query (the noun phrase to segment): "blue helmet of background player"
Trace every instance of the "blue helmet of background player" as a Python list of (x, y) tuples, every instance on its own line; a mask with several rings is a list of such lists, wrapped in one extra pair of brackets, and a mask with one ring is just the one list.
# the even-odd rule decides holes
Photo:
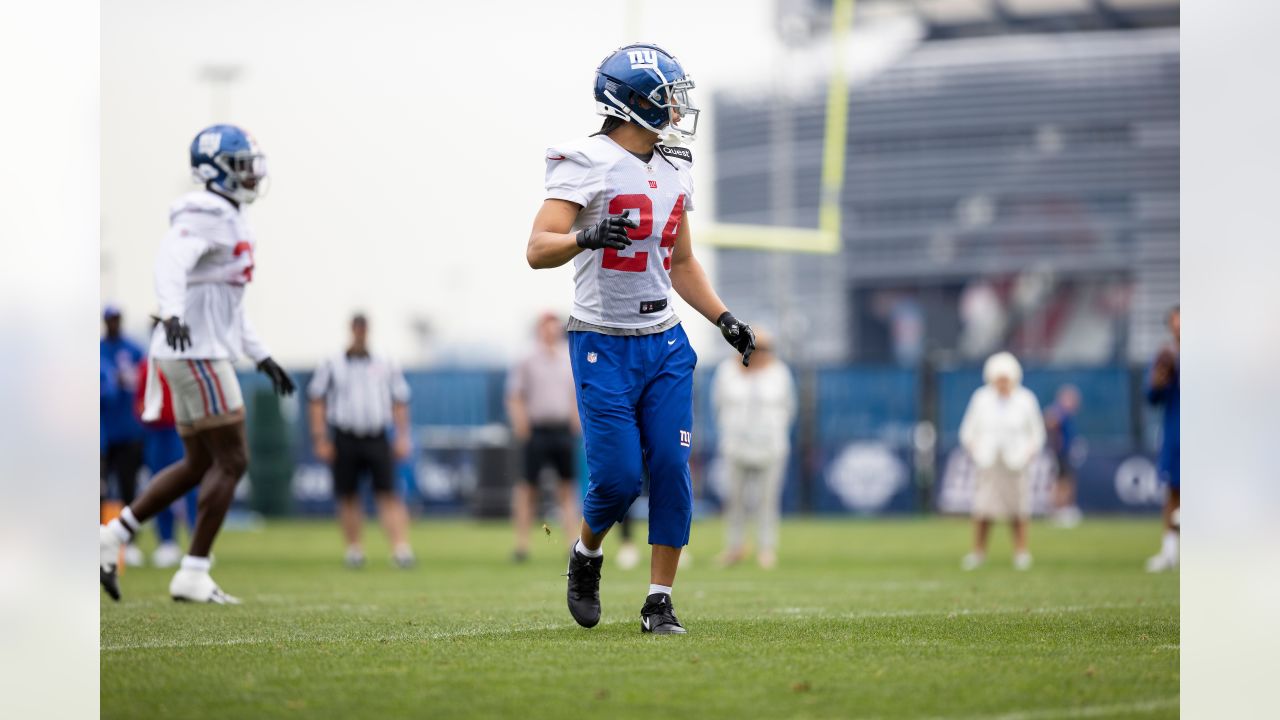
[(598, 113), (633, 122), (668, 139), (693, 140), (699, 111), (690, 103), (688, 91), (695, 86), (679, 62), (667, 52), (653, 44), (634, 44), (623, 47), (609, 55), (597, 68), (594, 91)]
[(252, 203), (260, 194), (262, 181), (267, 175), (266, 158), (252, 137), (239, 127), (224, 124), (211, 126), (201, 131), (192, 142), (190, 149), (190, 160), (194, 177), (211, 189), (230, 198), (238, 203)]

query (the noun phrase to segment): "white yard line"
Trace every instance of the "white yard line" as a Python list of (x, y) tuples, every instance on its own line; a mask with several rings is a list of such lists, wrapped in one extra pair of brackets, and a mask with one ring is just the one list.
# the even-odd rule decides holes
[(1074, 708), (1051, 708), (1010, 712), (986, 715), (950, 716), (926, 718), (921, 720), (1049, 720), (1083, 718), (1094, 718), (1143, 713), (1149, 713), (1179, 706), (1179, 698), (1161, 699), (1119, 704), (1085, 706)]
[[(343, 643), (418, 642), (430, 640), (445, 640), (467, 637), (500, 636), (532, 631), (574, 628), (575, 624), (566, 622), (517, 625), (491, 628), (471, 628), (449, 631), (371, 636), (300, 634), (285, 636), (205, 639), (201, 638), (166, 639), (104, 644), (100, 646), (100, 652), (114, 652), (149, 649), (166, 649), (300, 643)], [(1106, 603), (1091, 605), (1072, 605), (1029, 608), (913, 610), (867, 612), (832, 615), (817, 613), (811, 615), (797, 612), (804, 608), (784, 608), (785, 619), (870, 619), (893, 618), (1078, 613), (1100, 610), (1163, 607), (1176, 607), (1176, 603), (1133, 603), (1125, 604)], [(606, 622), (600, 625), (629, 624), (635, 622), (629, 619)]]

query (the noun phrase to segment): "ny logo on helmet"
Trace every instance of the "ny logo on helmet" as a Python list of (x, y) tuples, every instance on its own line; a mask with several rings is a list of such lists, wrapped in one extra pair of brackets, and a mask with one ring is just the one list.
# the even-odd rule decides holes
[(655, 50), (629, 50), (628, 55), (632, 69), (657, 66), (657, 55)]
[(201, 154), (212, 156), (217, 152), (221, 145), (222, 134), (218, 132), (207, 132), (200, 135), (198, 142), (198, 150)]

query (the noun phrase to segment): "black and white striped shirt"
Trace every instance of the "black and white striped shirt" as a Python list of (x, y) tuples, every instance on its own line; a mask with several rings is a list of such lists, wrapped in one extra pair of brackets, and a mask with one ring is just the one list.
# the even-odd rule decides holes
[(373, 436), (385, 431), (392, 421), (392, 403), (407, 403), (410, 397), (410, 389), (400, 368), (392, 361), (376, 356), (345, 353), (325, 360), (317, 369), (308, 388), (310, 399), (326, 401), (326, 419), (331, 426), (346, 432), (363, 436)]

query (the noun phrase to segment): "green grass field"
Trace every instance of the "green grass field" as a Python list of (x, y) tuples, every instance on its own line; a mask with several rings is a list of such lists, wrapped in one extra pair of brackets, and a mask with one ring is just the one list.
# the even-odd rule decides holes
[(1074, 531), (1035, 525), (1031, 539), (1037, 566), (1027, 574), (1011, 570), (1008, 534), (1000, 527), (988, 567), (970, 574), (958, 570), (970, 533), (962, 519), (878, 521), (816, 520), (784, 522), (780, 568), (767, 572), (751, 566), (717, 568), (721, 526), (716, 522), (695, 523), (691, 565), (681, 571), (673, 599), (689, 636), (641, 636), (637, 614), (648, 586), (647, 566), (623, 572), (606, 560), (602, 585), (604, 619), (591, 631), (575, 626), (565, 608), (564, 555), (558, 535), (537, 538), (532, 562), (513, 566), (507, 526), (459, 521), (420, 520), (414, 532), (421, 565), (407, 572), (389, 566), (380, 537), (369, 537), (370, 565), (356, 572), (343, 568), (337, 527), (331, 523), (277, 522), (264, 531), (227, 532), (218, 540), (215, 579), (246, 602), (240, 607), (194, 606), (168, 600), (168, 570), (130, 569), (122, 579), (123, 602), (101, 605), (101, 704), (103, 718), (450, 717), (573, 718), (956, 718), (1177, 717), (1179, 691), (1179, 596), (1177, 575), (1146, 575), (1141, 565), (1159, 538), (1154, 519), (1091, 519)]

